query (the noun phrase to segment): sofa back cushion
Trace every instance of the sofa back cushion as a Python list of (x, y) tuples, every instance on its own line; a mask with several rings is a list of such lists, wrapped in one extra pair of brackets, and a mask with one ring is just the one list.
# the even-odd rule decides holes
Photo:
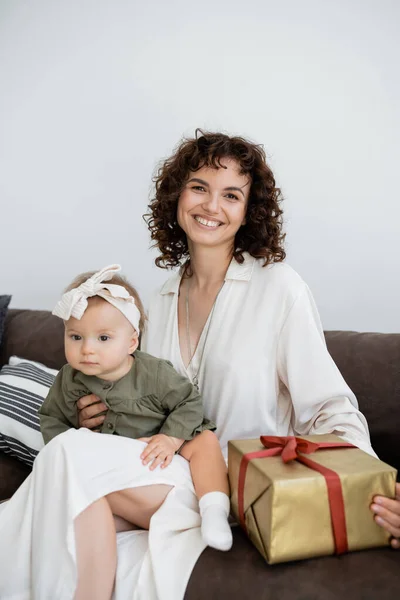
[(0, 295), (0, 345), (1, 347), (3, 333), (5, 325), (6, 317), (9, 304), (11, 300), (11, 296), (9, 295)]
[(64, 326), (61, 319), (52, 315), (49, 311), (14, 309), (9, 309), (6, 320), (2, 343), (0, 350), (0, 366), (7, 364), (10, 356), (15, 355), (30, 360), (36, 361), (54, 369), (60, 369), (66, 362), (64, 351)]
[[(400, 470), (400, 334), (359, 333), (346, 331), (330, 331), (325, 334), (329, 351), (350, 387), (354, 392), (358, 400), (360, 409), (366, 416), (370, 429), (372, 444), (379, 457)], [(64, 353), (63, 340), (64, 327), (62, 321), (47, 311), (9, 309), (7, 316), (2, 346), (0, 352), (0, 366), (7, 363), (10, 356), (15, 355), (27, 359), (37, 361), (51, 368), (60, 369), (66, 361)]]
[(400, 334), (362, 333), (346, 331), (330, 331), (325, 333), (328, 348), (339, 369), (350, 387), (354, 392), (358, 400), (360, 409), (367, 419), (370, 431), (373, 448), (381, 459), (400, 470)]

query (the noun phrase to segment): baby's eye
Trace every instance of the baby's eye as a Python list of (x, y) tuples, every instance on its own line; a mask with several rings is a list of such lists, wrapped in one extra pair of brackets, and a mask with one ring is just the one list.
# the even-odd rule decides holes
[(70, 336), (72, 340), (76, 341), (80, 341), (81, 340), (81, 336), (80, 336), (76, 334), (71, 334), (71, 336)]
[(106, 335), (101, 335), (100, 338), (101, 342), (102, 340), (103, 342), (108, 340), (109, 338), (110, 340), (110, 336)]

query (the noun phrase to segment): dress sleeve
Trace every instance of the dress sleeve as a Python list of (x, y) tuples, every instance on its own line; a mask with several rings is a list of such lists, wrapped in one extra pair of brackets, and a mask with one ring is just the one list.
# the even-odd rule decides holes
[(317, 309), (309, 288), (305, 285), (292, 304), (279, 336), (277, 364), (279, 377), (290, 393), (294, 411), (292, 426), (299, 435), (323, 434), (334, 433), (372, 455), (376, 456), (371, 446), (366, 419), (358, 409), (358, 403), (353, 393), (347, 385), (327, 349), (321, 324)]
[(199, 432), (205, 429), (215, 430), (215, 425), (210, 421), (204, 419), (203, 410), (202, 399), (199, 393), (189, 380), (177, 373), (170, 363), (166, 361), (160, 361), (159, 365), (157, 386), (159, 399), (167, 415), (159, 433), (187, 440), (191, 439)]
[(41, 432), (46, 445), (54, 437), (73, 427), (78, 428), (78, 422), (76, 402), (78, 399), (67, 382), (71, 379), (70, 371), (64, 367), (58, 373), (52, 386), (51, 387), (47, 396), (39, 410), (40, 426)]

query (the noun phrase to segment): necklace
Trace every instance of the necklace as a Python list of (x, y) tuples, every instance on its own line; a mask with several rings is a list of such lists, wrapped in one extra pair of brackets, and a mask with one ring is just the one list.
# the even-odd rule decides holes
[[(196, 389), (199, 391), (199, 386), (198, 377), (202, 364), (205, 348), (207, 343), (208, 335), (210, 330), (215, 309), (218, 298), (223, 287), (226, 281), (223, 281), (214, 300), (208, 320), (208, 324), (202, 349), (200, 359), (197, 370), (192, 377), (192, 381)], [(191, 285), (191, 279), (189, 279), (187, 290), (185, 298), (186, 320), (186, 335), (187, 347), (189, 351), (189, 362), (187, 366), (187, 371), (191, 366), (192, 360), (196, 351), (192, 351), (190, 339), (190, 327), (189, 304), (189, 293)]]

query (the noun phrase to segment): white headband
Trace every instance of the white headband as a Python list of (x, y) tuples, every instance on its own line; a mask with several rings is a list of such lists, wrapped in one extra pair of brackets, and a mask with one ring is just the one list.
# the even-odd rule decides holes
[(65, 321), (72, 316), (80, 321), (88, 305), (88, 297), (99, 296), (117, 308), (128, 320), (139, 334), (140, 313), (135, 303), (134, 299), (124, 287), (119, 285), (103, 283), (113, 278), (114, 274), (118, 273), (121, 269), (121, 265), (111, 265), (96, 273), (79, 286), (65, 293), (54, 309), (52, 314), (61, 318)]

